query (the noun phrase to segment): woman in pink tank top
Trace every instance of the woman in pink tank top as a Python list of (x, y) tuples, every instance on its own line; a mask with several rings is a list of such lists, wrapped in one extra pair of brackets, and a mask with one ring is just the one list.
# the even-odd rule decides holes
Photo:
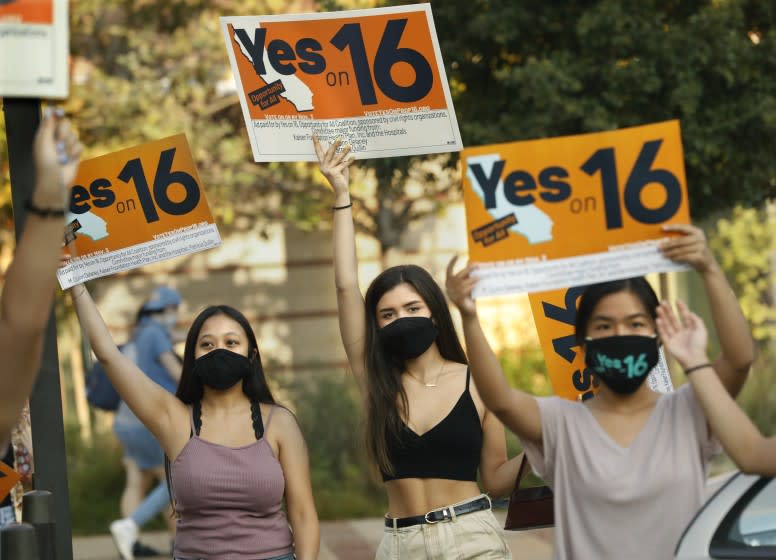
[[(85, 286), (79, 285), (70, 289), (74, 306), (94, 352), (121, 397), (160, 442), (168, 459), (168, 480), (177, 517), (174, 558), (184, 560), (312, 560), (317, 558), (319, 547), (319, 524), (312, 495), (307, 448), (293, 413), (276, 405), (265, 378), (254, 332), (243, 315), (235, 309), (224, 305), (208, 307), (196, 317), (187, 335), (181, 378), (176, 395), (170, 394), (152, 381), (119, 351)], [(287, 518), (281, 507), (285, 499)]]
[[(534, 397), (509, 386), (481, 328), (471, 293), (476, 281), (472, 264), (454, 274), (454, 261), (448, 266), (448, 295), (461, 312), (474, 378), (486, 404), (521, 438), (534, 471), (554, 489), (555, 559), (579, 558), (646, 560), (671, 558), (681, 534), (705, 499), (704, 488), (710, 457), (720, 450), (693, 386), (687, 384), (667, 393), (656, 392), (644, 381), (660, 361), (657, 335), (658, 297), (645, 278), (638, 277), (595, 284), (579, 290), (579, 305), (575, 319), (575, 335), (587, 366), (581, 374), (599, 382), (595, 397), (577, 402), (556, 397)], [(704, 284), (722, 351), (712, 364), (719, 382), (733, 397), (740, 391), (754, 358), (754, 343), (734, 293), (708, 247), (702, 230), (689, 225), (664, 226), (664, 231), (674, 234), (661, 245), (663, 256), (696, 269)], [(705, 359), (696, 355), (679, 362), (690, 370), (711, 369)]]

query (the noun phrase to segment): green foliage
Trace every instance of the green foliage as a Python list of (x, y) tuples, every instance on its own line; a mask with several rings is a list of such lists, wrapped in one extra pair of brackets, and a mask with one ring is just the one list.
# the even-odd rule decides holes
[(776, 384), (776, 350), (769, 348), (760, 354), (740, 395), (737, 400), (747, 414), (765, 435), (771, 435), (776, 434), (776, 393), (773, 389)]
[(507, 348), (501, 350), (498, 355), (501, 366), (511, 386), (525, 392), (538, 396), (552, 395), (552, 389), (542, 351), (539, 347)]
[(449, 0), (433, 4), (434, 17), (465, 146), (613, 129), (676, 118), (681, 119), (688, 184), (693, 215), (699, 218), (718, 208), (759, 203), (776, 190), (776, 160), (773, 156), (776, 134), (776, 81), (762, 78), (776, 72), (776, 3), (753, 0), (683, 0), (549, 2), (538, 0)]
[(736, 207), (730, 216), (719, 219), (716, 223), (716, 230), (710, 237), (710, 245), (718, 256), (720, 264), (727, 274), (737, 294), (743, 311), (751, 325), (754, 338), (760, 343), (776, 340), (776, 202), (772, 201), (759, 208)]
[(124, 471), (122, 463), (122, 453), (119, 445), (112, 433), (96, 434), (92, 443), (88, 444), (81, 439), (77, 425), (67, 425), (66, 434), (68, 482), (72, 529), (75, 535), (101, 534), (106, 532), (110, 521), (119, 517), (119, 499), (124, 486)]
[(365, 448), (363, 418), (360, 399), (354, 382), (349, 378), (343, 378), (341, 374), (328, 374), (320, 373), (314, 383), (307, 379), (300, 379), (289, 384), (288, 389), (295, 404), (295, 411), (309, 449), (312, 485), (319, 517), (323, 519), (331, 519), (383, 515), (386, 510), (385, 492), (368, 461)]

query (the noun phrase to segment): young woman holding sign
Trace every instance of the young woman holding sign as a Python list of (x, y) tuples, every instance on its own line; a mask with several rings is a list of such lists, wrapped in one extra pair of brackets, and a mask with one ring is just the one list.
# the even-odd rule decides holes
[(5, 273), (5, 280), (0, 303), (0, 354), (3, 358), (3, 368), (0, 374), (0, 456), (4, 455), (6, 444), (32, 389), (39, 368), (45, 329), (48, 322), (56, 284), (55, 273), (61, 252), (61, 241), (70, 186), (76, 175), (79, 163), (82, 147), (73, 129), (60, 110), (49, 107), (37, 131), (32, 148), (35, 177), (35, 188), (25, 203), (27, 216), (23, 232), (16, 247), (14, 258)]
[[(596, 397), (581, 403), (555, 397), (537, 398), (509, 386), (481, 328), (471, 292), (476, 282), (471, 265), (453, 274), (455, 259), (448, 266), (447, 292), (462, 314), (464, 331), (475, 381), (486, 405), (521, 438), (534, 471), (554, 489), (556, 559), (585, 558), (626, 558), (630, 560), (670, 558), (682, 531), (703, 502), (707, 463), (717, 446), (692, 386), (686, 385), (667, 395), (656, 394), (643, 382), (659, 358), (655, 319), (659, 300), (644, 278), (636, 278), (591, 285), (582, 294), (576, 319), (576, 338), (585, 353), (585, 361), (601, 382)], [(754, 345), (745, 320), (724, 275), (707, 246), (701, 229), (685, 225), (665, 226), (666, 230), (680, 235), (662, 243), (663, 254), (675, 261), (691, 265), (702, 276), (723, 352), (713, 363), (721, 382), (732, 396), (739, 392), (754, 357)]]
[(326, 150), (314, 139), (321, 170), (335, 191), (334, 218), (334, 262), (341, 336), (350, 366), (366, 402), (368, 453), (380, 469), (389, 498), (383, 539), (377, 551), (377, 558), (440, 559), (503, 559), (512, 557), (493, 514), (489, 497), (481, 493), (477, 483), (478, 468), (485, 490), (496, 496), (507, 494), (515, 484), (520, 457), (507, 461), (503, 426), (485, 407), (474, 386), (444, 295), (429, 273), (415, 265), (396, 266), (381, 273), (368, 288), (365, 299), (359, 290), (353, 221), (349, 191), (349, 148), (337, 141)]
[[(174, 396), (155, 383), (118, 349), (85, 286), (77, 285), (70, 290), (74, 306), (94, 352), (123, 400), (160, 442), (169, 460), (168, 480), (177, 517), (174, 557), (178, 559), (311, 560), (317, 558), (319, 546), (319, 526), (311, 489), (308, 456), (304, 440), (293, 414), (283, 407), (276, 405), (265, 378), (254, 332), (245, 317), (236, 309), (223, 305), (208, 307), (196, 317), (187, 335), (180, 382)], [(288, 520), (280, 507), (284, 498), (287, 506)]]
[(678, 301), (678, 319), (666, 302), (660, 304), (657, 315), (657, 327), (659, 335), (665, 346), (684, 369), (707, 418), (713, 432), (735, 463), (743, 472), (772, 477), (776, 476), (776, 437), (765, 438), (737, 404), (715, 373), (713, 366), (707, 358), (706, 348), (708, 336), (705, 326), (698, 316), (688, 310), (684, 302)]

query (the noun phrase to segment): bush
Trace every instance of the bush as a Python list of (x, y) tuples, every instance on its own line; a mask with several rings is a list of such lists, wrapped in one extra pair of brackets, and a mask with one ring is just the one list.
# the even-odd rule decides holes
[(309, 449), (313, 491), (319, 516), (322, 520), (383, 515), (387, 508), (385, 492), (366, 456), (363, 414), (360, 398), (353, 380), (340, 374), (318, 374), (314, 382), (307, 379), (295, 380), (285, 386), (295, 405), (295, 411)]
[(121, 448), (112, 433), (97, 433), (90, 445), (81, 439), (77, 426), (70, 424), (66, 427), (67, 460), (69, 495), (73, 535), (99, 534), (107, 532), (109, 522), (119, 517), (119, 501), (124, 485), (124, 473)]

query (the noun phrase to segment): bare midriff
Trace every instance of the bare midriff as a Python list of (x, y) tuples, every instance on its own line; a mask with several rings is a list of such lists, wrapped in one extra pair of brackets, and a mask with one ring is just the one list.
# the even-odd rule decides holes
[(441, 479), (408, 478), (389, 481), (385, 483), (388, 499), (388, 517), (398, 518), (421, 515), (433, 510), (477, 497), (482, 493), (476, 482)]

